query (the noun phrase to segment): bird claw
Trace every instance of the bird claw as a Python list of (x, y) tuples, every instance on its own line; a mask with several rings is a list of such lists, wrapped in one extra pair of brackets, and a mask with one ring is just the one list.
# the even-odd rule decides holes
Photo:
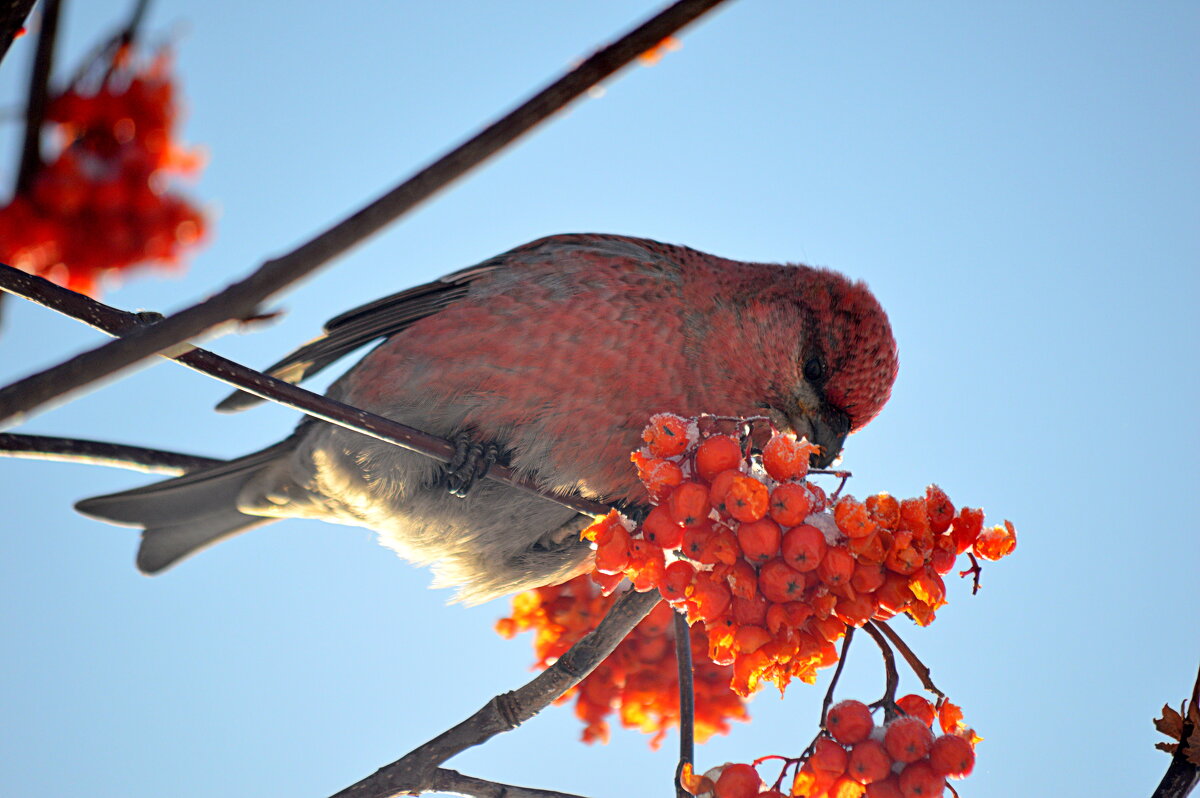
[(454, 437), (455, 451), (453, 458), (442, 468), (441, 479), (451, 495), (462, 498), (466, 496), (479, 479), (483, 478), (499, 457), (499, 449), (494, 443), (482, 444), (477, 442), (467, 433), (459, 433)]

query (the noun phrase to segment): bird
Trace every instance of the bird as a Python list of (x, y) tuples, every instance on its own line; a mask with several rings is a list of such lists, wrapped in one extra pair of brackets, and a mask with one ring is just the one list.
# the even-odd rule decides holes
[[(296, 383), (370, 343), (378, 344), (331, 384), (327, 396), (456, 442), (468, 462), (453, 466), (320, 420), (305, 419), (286, 440), (257, 452), (173, 479), (77, 502), (79, 512), (109, 522), (143, 528), (136, 567), (152, 575), (227, 537), (280, 518), (311, 518), (374, 529), (383, 543), (416, 564), (433, 566), (435, 586), (458, 587), (454, 599), (471, 604), (571, 578), (589, 569), (590, 545), (579, 534), (594, 518), (492, 480), (471, 478), (497, 459), (552, 493), (571, 493), (609, 504), (644, 507), (649, 500), (629, 460), (646, 423), (656, 413), (768, 416), (776, 427), (820, 445), (811, 464), (825, 468), (840, 454), (846, 437), (875, 418), (891, 394), (898, 367), (897, 348), (887, 315), (866, 284), (829, 269), (803, 265), (742, 262), (647, 239), (607, 234), (561, 234), (542, 238), (433, 281), (358, 307), (328, 321), (322, 334), (269, 368), (268, 374)], [(222, 411), (242, 410), (261, 399), (238, 391), (217, 406)]]

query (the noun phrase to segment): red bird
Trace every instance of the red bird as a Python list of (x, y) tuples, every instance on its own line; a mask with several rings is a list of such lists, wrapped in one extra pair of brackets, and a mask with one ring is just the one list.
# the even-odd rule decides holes
[[(272, 367), (271, 374), (297, 382), (365, 344), (385, 339), (328, 389), (331, 397), (412, 426), (495, 455), (554, 491), (573, 492), (608, 503), (646, 503), (646, 496), (628, 459), (652, 413), (762, 415), (824, 447), (813, 463), (825, 466), (839, 454), (846, 435), (871, 421), (888, 399), (898, 369), (896, 347), (885, 312), (866, 287), (832, 271), (805, 266), (744, 263), (645, 239), (591, 234), (546, 237), (440, 279), (357, 308), (330, 321), (324, 334)], [(374, 528), (384, 543), (414, 562), (434, 564), (437, 584), (459, 586), (459, 598), (472, 602), (567, 579), (586, 568), (590, 550), (577, 534), (591, 519), (550, 501), (489, 480), (477, 482), (429, 458), (323, 422), (306, 420), (280, 444), (219, 466), (130, 491), (82, 500), (76, 508), (92, 516), (145, 528), (136, 564), (151, 574), (225, 537), (276, 518), (303, 517)], [(258, 399), (235, 393), (220, 408), (238, 409)]]

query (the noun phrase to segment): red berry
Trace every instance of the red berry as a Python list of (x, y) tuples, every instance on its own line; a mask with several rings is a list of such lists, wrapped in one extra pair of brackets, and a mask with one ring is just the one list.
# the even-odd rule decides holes
[(815, 771), (835, 776), (844, 774), (848, 761), (848, 754), (842, 746), (828, 737), (819, 737), (815, 742), (813, 752), (808, 762)]
[(691, 585), (697, 570), (688, 562), (681, 560), (677, 560), (666, 567), (660, 590), (664, 598), (670, 601), (676, 601), (684, 598), (687, 588)]
[(866, 792), (866, 798), (904, 798), (904, 794), (901, 790), (898, 776), (893, 774), (882, 780), (867, 785)]
[(649, 424), (643, 431), (642, 436), (651, 454), (656, 457), (670, 457), (678, 455), (685, 451), (688, 445), (688, 422), (679, 416), (668, 413), (661, 413), (651, 417)]
[(866, 739), (854, 745), (850, 752), (848, 764), (848, 774), (858, 783), (866, 785), (883, 780), (891, 773), (892, 760), (888, 755), (882, 743), (873, 739)]
[(737, 532), (737, 538), (743, 554), (747, 560), (756, 565), (760, 564), (778, 555), (780, 550), (781, 532), (779, 525), (767, 517), (757, 521), (741, 524)]
[(724, 498), (727, 512), (735, 519), (743, 523), (756, 521), (766, 516), (769, 500), (769, 492), (765, 485), (756, 479), (742, 475), (738, 475), (733, 480)]
[(845, 745), (850, 745), (866, 740), (874, 726), (873, 718), (869, 709), (864, 703), (856, 700), (845, 700), (834, 705), (828, 712), (826, 718), (826, 727), (836, 740)]
[(812, 504), (809, 493), (802, 484), (791, 482), (787, 482), (777, 486), (771, 493), (769, 511), (771, 518), (783, 526), (789, 527), (801, 525), (811, 512)]
[(962, 778), (970, 774), (973, 768), (975, 760), (974, 752), (969, 742), (962, 737), (952, 734), (940, 736), (934, 740), (929, 756), (929, 761), (934, 773), (940, 776), (947, 776), (955, 778)]
[(920, 761), (907, 765), (900, 775), (899, 782), (902, 795), (906, 798), (939, 798), (944, 794), (945, 778), (935, 774), (927, 761)]
[(925, 757), (932, 747), (933, 735), (929, 727), (915, 717), (902, 717), (894, 720), (885, 728), (884, 745), (888, 753), (894, 760), (905, 763), (912, 763)]
[(660, 505), (653, 508), (647, 516), (642, 525), (642, 533), (646, 540), (653, 543), (663, 549), (668, 550), (677, 548), (682, 542), (685, 528), (674, 520), (670, 511), (665, 505)]
[(707, 520), (711, 507), (709, 500), (709, 487), (697, 482), (685, 482), (674, 488), (670, 495), (668, 502), (671, 518), (677, 523), (686, 526), (695, 526)]
[(927, 726), (932, 727), (936, 714), (933, 704), (923, 697), (915, 694), (909, 694), (897, 699), (896, 703), (907, 715), (919, 719)]
[(847, 583), (852, 577), (856, 563), (850, 551), (843, 546), (830, 547), (818, 566), (817, 573), (820, 578), (826, 585), (835, 586)]
[(793, 479), (802, 479), (807, 473), (811, 454), (820, 449), (806, 441), (801, 442), (791, 435), (785, 434), (775, 434), (764, 447), (762, 457), (764, 467), (772, 478), (782, 482)]
[(749, 798), (758, 794), (762, 782), (753, 766), (739, 763), (726, 765), (716, 782), (715, 791), (716, 798)]
[(723, 471), (737, 468), (742, 459), (742, 451), (740, 446), (734, 438), (728, 435), (716, 435), (706, 439), (700, 444), (695, 453), (695, 463), (697, 474), (706, 481), (711, 482), (717, 475)]
[(764, 564), (760, 569), (759, 573), (758, 588), (769, 601), (780, 603), (800, 600), (803, 596), (806, 586), (806, 580), (804, 574), (796, 571), (781, 559), (773, 559)]
[(815, 527), (807, 524), (792, 528), (783, 536), (781, 545), (783, 557), (787, 564), (798, 571), (805, 572), (816, 570), (826, 554), (828, 547), (823, 533)]

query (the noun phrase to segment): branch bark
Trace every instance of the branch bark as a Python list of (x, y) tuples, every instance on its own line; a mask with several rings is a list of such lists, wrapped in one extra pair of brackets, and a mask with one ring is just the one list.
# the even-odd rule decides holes
[(0, 457), (59, 461), (108, 466), (159, 474), (178, 475), (220, 464), (223, 460), (174, 452), (100, 441), (46, 436), (0, 433)]
[(556, 662), (521, 688), (495, 697), (469, 718), (368, 777), (335, 794), (332, 798), (381, 798), (422, 793), (436, 789), (436, 773), (440, 765), (462, 751), (485, 742), (498, 734), (509, 731), (533, 717), (590, 673), (649, 612), (662, 597), (655, 591), (640, 593), (629, 591), (616, 602), (596, 629), (581, 639)]
[(0, 62), (2, 62), (18, 31), (23, 27), (36, 0), (0, 0)]
[(0, 424), (19, 422), (33, 411), (167, 349), (210, 331), (226, 322), (255, 315), (261, 303), (373, 235), (540, 124), (590, 88), (725, 0), (681, 0), (593, 55), (484, 130), (423, 169), (403, 183), (289, 253), (265, 262), (258, 270), (202, 302), (129, 335), (0, 389)]
[(41, 25), (28, 88), (23, 142), (15, 192), (19, 194), (30, 191), (33, 179), (42, 166), (41, 138), (49, 96), (49, 81), (52, 69), (60, 12), (60, 0), (44, 0)]

